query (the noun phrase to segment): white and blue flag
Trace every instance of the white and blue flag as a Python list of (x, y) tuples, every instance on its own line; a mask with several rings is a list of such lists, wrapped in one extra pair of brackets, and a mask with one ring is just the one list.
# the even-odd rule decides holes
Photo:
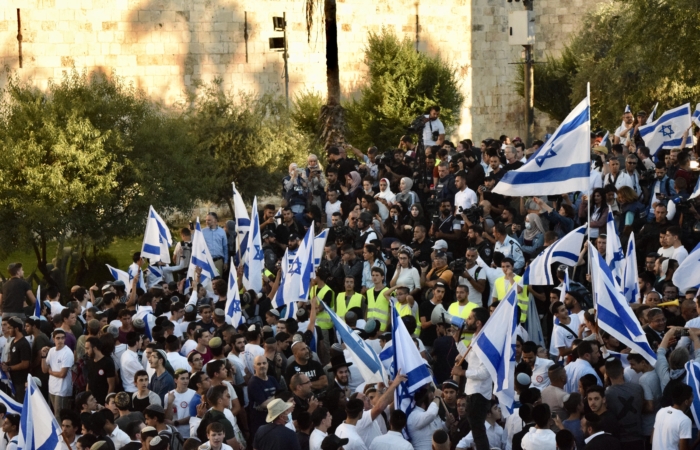
[(149, 265), (146, 271), (146, 276), (148, 281), (147, 284), (149, 288), (152, 287), (163, 280), (163, 273), (162, 266), (157, 266), (150, 264)]
[(693, 191), (689, 198), (689, 200), (691, 200), (699, 196), (700, 194), (700, 178), (699, 178)]
[(606, 261), (615, 277), (618, 284), (622, 286), (622, 282), (624, 274), (625, 257), (618, 234), (616, 229), (612, 211), (609, 211), (607, 218), (607, 226), (606, 231), (607, 235), (606, 246)]
[(225, 314), (230, 317), (232, 326), (237, 327), (244, 321), (242, 313), (240, 295), (237, 280), (237, 272), (234, 264), (233, 257), (231, 257), (230, 268), (228, 280), (227, 300), (225, 307)]
[(688, 103), (665, 112), (655, 121), (639, 128), (639, 132), (646, 145), (650, 150), (651, 156), (654, 156), (660, 149), (679, 148), (683, 139), (683, 135), (691, 123), (691, 119), (690, 104)]
[(110, 273), (115, 280), (116, 281), (122, 281), (125, 286), (125, 292), (128, 298), (131, 288), (131, 280), (130, 275), (126, 272), (106, 264), (107, 267)]
[(360, 372), (363, 378), (367, 384), (383, 382), (388, 384), (388, 378), (387, 373), (378, 356), (374, 350), (369, 346), (365, 344), (364, 340), (357, 334), (342, 320), (337, 315), (332, 309), (320, 301), (328, 313), (332, 321), (337, 334), (341, 341), (352, 355), (353, 362)]
[(597, 319), (599, 327), (614, 337), (633, 351), (640, 354), (653, 366), (656, 361), (656, 355), (649, 345), (645, 332), (622, 293), (620, 288), (613, 276), (611, 269), (593, 245), (589, 243), (589, 252), (591, 263), (591, 273), (594, 274), (593, 289), (597, 313)]
[(587, 97), (577, 105), (555, 132), (521, 168), (507, 172), (492, 191), (498, 194), (517, 197), (535, 195), (548, 195), (561, 194), (578, 191), (588, 191), (590, 182), (590, 112), (589, 101)]
[(432, 377), (428, 365), (421, 355), (405, 325), (399, 316), (397, 309), (392, 301), (391, 309), (392, 311), (392, 338), (393, 358), (392, 365), (394, 374), (401, 373), (407, 377), (407, 380), (399, 384), (394, 394), (395, 407), (401, 409), (408, 417), (415, 406), (414, 393), (423, 386), (432, 382)]
[(631, 111), (630, 105), (628, 103), (625, 108), (624, 114), (625, 113), (630, 113)]
[(690, 408), (694, 421), (696, 427), (700, 427), (700, 364), (692, 360), (686, 363), (685, 366), (686, 376), (685, 383), (692, 388), (693, 396), (692, 404)]
[(37, 291), (35, 299), (35, 311), (34, 315), (40, 318), (41, 316), (41, 302), (40, 285), (37, 286)]
[[(275, 296), (275, 303), (276, 307), (287, 306), (283, 317), (288, 318), (295, 317), (298, 301), (307, 301), (310, 284), (313, 274), (313, 223), (301, 243), (295, 255), (290, 258), (288, 256), (289, 252), (287, 251), (282, 261), (283, 272), (279, 287)], [(290, 261), (288, 267), (284, 267), (286, 261)]]
[(264, 252), (262, 248), (260, 228), (257, 207), (257, 196), (253, 201), (250, 230), (248, 237), (248, 248), (245, 253), (242, 283), (247, 290), (252, 290), (258, 293), (262, 292), (262, 275), (264, 268)]
[(324, 255), (324, 251), (329, 232), (328, 227), (321, 232), (314, 238), (314, 267), (318, 268), (321, 262)]
[(624, 267), (624, 273), (622, 287), (624, 296), (629, 304), (636, 302), (639, 298), (638, 271), (636, 256), (636, 247), (634, 233), (632, 232), (628, 241), (627, 252)]
[(232, 183), (233, 197), (234, 210), (236, 229), (237, 259), (237, 263), (242, 263), (245, 259), (248, 246), (247, 244), (251, 223), (241, 195), (235, 188), (235, 183)]
[(192, 239), (192, 245), (190, 265), (188, 269), (187, 278), (194, 278), (196, 266), (201, 269), (200, 278), (200, 283), (204, 286), (209, 286), (207, 290), (211, 290), (211, 282), (214, 277), (219, 276), (218, 270), (216, 268), (213, 259), (205, 241), (202, 232), (199, 217), (197, 217), (195, 229)]
[(672, 278), (673, 284), (678, 287), (679, 292), (683, 293), (689, 289), (700, 287), (700, 244), (698, 244), (683, 261), (676, 270)]
[(27, 376), (27, 389), (25, 395), (23, 406), (23, 413), (20, 420), (20, 425), (17, 448), (21, 450), (54, 450), (59, 448), (59, 437), (62, 431), (59, 424), (31, 375)]
[(475, 336), (470, 345), (488, 371), (494, 383), (494, 393), (498, 399), (504, 416), (512, 415), (515, 391), (512, 381), (514, 377), (515, 361), (516, 330), (518, 325), (517, 302), (517, 289), (518, 285), (516, 282), (511, 288), (490, 317), (480, 332)]
[(171, 262), (169, 248), (173, 242), (171, 234), (164, 220), (160, 217), (152, 206), (149, 211), (143, 243), (142, 242), (141, 256), (149, 259), (149, 263), (160, 262), (168, 264)]
[(551, 263), (558, 262), (571, 266), (575, 266), (578, 260), (580, 251), (581, 251), (586, 232), (586, 224), (573, 230), (569, 233), (555, 242), (547, 248), (534, 259), (526, 269), (523, 278), (523, 285), (552, 285), (558, 281), (551, 276)]
[(606, 133), (603, 137), (599, 145), (602, 146), (607, 147), (608, 143), (609, 135), (609, 131), (606, 131)]
[(7, 413), (12, 414), (22, 414), (23, 404), (16, 401), (9, 395), (0, 389), (0, 403), (3, 403), (7, 409)]
[(696, 108), (692, 115), (692, 121), (696, 126), (700, 127), (700, 104), (699, 102), (696, 106)]
[(649, 115), (647, 119), (647, 123), (649, 123), (653, 122), (656, 114), (657, 108), (659, 103), (657, 102)]

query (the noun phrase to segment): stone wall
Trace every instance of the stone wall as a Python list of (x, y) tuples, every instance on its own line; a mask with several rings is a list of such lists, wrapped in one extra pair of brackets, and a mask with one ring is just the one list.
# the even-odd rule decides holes
[[(322, 1), (316, 5), (310, 43), (307, 39), (304, 0), (257, 0), (253, 2), (238, 0), (0, 0), (0, 62), (41, 86), (71, 68), (116, 72), (159, 101), (172, 104), (182, 100), (185, 90), (193, 87), (197, 80), (208, 82), (218, 77), (227, 89), (285, 94), (282, 53), (269, 50), (268, 37), (281, 37), (282, 33), (273, 31), (272, 18), (286, 12), (288, 24), (290, 96), (307, 89), (325, 93), (325, 45), (322, 24)], [(454, 64), (461, 79), (465, 103), (459, 128), (453, 137), (480, 139), (501, 134), (524, 135), (523, 100), (513, 89), (514, 73), (523, 66), (509, 64), (520, 60), (521, 49), (509, 46), (506, 38), (508, 10), (522, 8), (522, 3), (508, 3), (504, 0), (444, 0), (431, 3), (418, 0), (337, 0), (339, 59), (344, 97), (355, 95), (366, 76), (363, 54), (367, 33), (386, 27), (415, 42), (417, 50), (432, 54), (439, 53)], [(559, 52), (584, 12), (604, 0), (535, 0), (537, 19), (536, 57)], [(17, 8), (21, 8), (23, 68), (18, 67)], [(538, 132), (550, 125), (545, 118), (538, 116)]]

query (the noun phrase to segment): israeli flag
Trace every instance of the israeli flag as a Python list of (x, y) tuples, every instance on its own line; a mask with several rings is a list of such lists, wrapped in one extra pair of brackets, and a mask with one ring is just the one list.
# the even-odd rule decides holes
[(600, 143), (600, 147), (601, 146), (607, 147), (608, 143), (609, 135), (609, 131), (606, 131), (606, 133), (603, 137)]
[(283, 270), (281, 282), (275, 297), (275, 303), (276, 307), (287, 306), (284, 316), (287, 318), (294, 317), (296, 310), (296, 303), (299, 301), (307, 301), (310, 286), (310, 282), (313, 272), (313, 222), (296, 253), (290, 260), (288, 256), (289, 252), (286, 252), (283, 261), (290, 261), (288, 267), (282, 264)]
[(1, 382), (8, 386), (13, 396), (17, 395), (16, 394), (16, 391), (14, 385), (7, 372), (0, 370), (0, 382)]
[(199, 217), (197, 217), (194, 235), (192, 238), (192, 248), (190, 264), (188, 270), (187, 277), (194, 279), (196, 267), (201, 267), (200, 282), (203, 286), (210, 285), (213, 278), (219, 275), (218, 271), (215, 266), (213, 259), (204, 239), (201, 228)]
[(680, 293), (692, 288), (700, 287), (700, 244), (698, 244), (678, 267), (674, 273), (672, 280), (673, 284), (678, 287)]
[(630, 105), (628, 103), (625, 108), (624, 114), (625, 113), (630, 113), (631, 111)]
[(164, 220), (160, 217), (152, 206), (150, 206), (143, 243), (141, 251), (141, 257), (148, 258), (150, 263), (159, 262), (163, 262), (167, 264), (171, 263), (169, 248), (173, 242), (171, 234)]
[(573, 230), (547, 248), (534, 259), (526, 269), (523, 278), (523, 285), (553, 285), (557, 280), (552, 280), (551, 269), (551, 264), (555, 262), (559, 262), (573, 267), (577, 263), (586, 233), (586, 224)]
[(649, 115), (647, 119), (647, 123), (649, 123), (653, 122), (654, 119), (656, 114), (657, 108), (659, 103), (657, 102)]
[(107, 267), (110, 273), (115, 280), (116, 281), (122, 281), (125, 285), (125, 290), (127, 297), (129, 296), (131, 287), (131, 279), (130, 275), (126, 272), (106, 264)]
[(244, 321), (241, 308), (241, 303), (239, 290), (237, 282), (237, 273), (234, 262), (233, 257), (231, 257), (230, 268), (228, 280), (227, 299), (225, 307), (225, 313), (231, 320), (232, 325), (237, 328)]
[(565, 304), (565, 300), (566, 294), (570, 289), (570, 280), (569, 275), (567, 270), (565, 273), (563, 285), (564, 285), (560, 293), (560, 301)]
[(589, 101), (587, 97), (571, 112), (549, 140), (543, 144), (527, 163), (519, 169), (507, 172), (502, 179), (492, 192), (503, 195), (518, 197), (525, 196), (561, 194), (578, 191), (589, 191), (590, 178), (590, 114)]
[(257, 205), (257, 197), (255, 197), (253, 203), (251, 215), (250, 228), (248, 240), (248, 248), (245, 252), (242, 283), (246, 289), (255, 291), (257, 293), (262, 292), (262, 275), (264, 268), (264, 253), (261, 242), (261, 237)]
[(593, 245), (589, 243), (589, 253), (592, 266), (591, 268), (594, 275), (593, 286), (593, 291), (596, 305), (598, 325), (604, 330), (637, 353), (641, 355), (653, 366), (656, 361), (656, 354), (650, 347), (644, 331), (617, 283), (609, 266), (597, 251)]
[(696, 106), (696, 108), (692, 115), (692, 122), (699, 127), (700, 127), (700, 104), (699, 102)]
[(636, 256), (636, 247), (634, 235), (632, 231), (628, 243), (627, 252), (624, 265), (623, 286), (622, 284), (623, 294), (628, 303), (635, 303), (639, 298), (638, 271)]
[(624, 275), (624, 270), (625, 258), (619, 237), (615, 225), (612, 211), (608, 211), (606, 234), (607, 232), (606, 249), (606, 261), (615, 277), (618, 284), (622, 284), (622, 280)]
[(686, 363), (685, 366), (686, 376), (685, 383), (692, 388), (693, 396), (693, 400), (691, 408), (690, 408), (696, 427), (700, 427), (700, 364), (692, 360)]
[[(414, 393), (423, 386), (432, 382), (432, 377), (428, 366), (426, 362), (422, 357), (412, 338), (400, 317), (398, 311), (392, 301), (392, 346), (394, 354), (392, 363), (393, 367), (393, 373), (397, 374), (399, 370), (407, 377), (406, 381), (399, 384), (394, 394), (395, 405), (409, 416), (415, 406)], [(410, 439), (407, 429), (405, 435), (409, 439)]]
[(699, 178), (693, 191), (689, 199), (693, 199), (699, 196), (700, 194), (700, 178)]
[(61, 433), (61, 428), (50, 408), (36, 384), (32, 376), (28, 374), (27, 379), (27, 389), (25, 395), (23, 407), (23, 413), (21, 416), (17, 448), (21, 450), (53, 450), (59, 447), (59, 437)]
[(665, 112), (655, 121), (639, 128), (639, 132), (649, 150), (652, 157), (661, 149), (666, 148), (676, 148), (680, 147), (684, 134), (691, 122), (690, 104), (688, 103)]
[(41, 318), (41, 308), (40, 285), (37, 286), (37, 291), (35, 299), (36, 299), (35, 304), (35, 311), (34, 315), (37, 317)]
[(145, 292), (147, 289), (146, 283), (144, 279), (145, 278), (142, 270), (140, 266), (136, 263), (132, 263), (129, 267), (127, 272), (129, 276), (129, 286), (134, 278), (138, 277), (137, 287), (141, 289)]
[(248, 246), (247, 244), (251, 223), (241, 195), (235, 188), (235, 183), (232, 183), (233, 197), (234, 211), (236, 227), (237, 258), (239, 263), (245, 261)]
[(377, 354), (370, 346), (366, 345), (363, 339), (357, 334), (352, 331), (344, 321), (340, 319), (334, 311), (323, 302), (319, 301), (328, 312), (337, 334), (342, 342), (351, 353), (353, 361), (359, 370), (366, 383), (388, 383), (388, 377), (385, 369)]
[(152, 287), (163, 280), (163, 271), (161, 266), (157, 266), (149, 264), (149, 265), (146, 271), (146, 275), (148, 280), (147, 287)]
[(0, 403), (3, 403), (7, 409), (7, 413), (14, 414), (22, 414), (23, 404), (16, 401), (10, 396), (4, 392), (5, 391), (0, 390)]
[(318, 268), (321, 262), (324, 255), (324, 251), (329, 232), (329, 228), (326, 228), (314, 238), (314, 268)]
[(514, 284), (484, 326), (481, 331), (472, 341), (470, 345), (486, 368), (494, 381), (494, 393), (497, 397), (502, 408), (502, 412), (506, 415), (512, 415), (515, 391), (511, 381), (514, 377), (515, 361), (516, 328), (518, 324), (517, 303), (517, 284)]

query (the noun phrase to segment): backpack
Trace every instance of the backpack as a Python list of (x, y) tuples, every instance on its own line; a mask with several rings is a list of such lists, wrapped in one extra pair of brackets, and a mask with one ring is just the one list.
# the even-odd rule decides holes
[(160, 431), (159, 435), (167, 439), (170, 445), (170, 450), (183, 450), (184, 439), (176, 428), (170, 425), (166, 425), (166, 430)]
[(206, 432), (206, 430), (209, 424), (215, 422), (212, 418), (209, 410), (203, 417), (196, 431), (197, 438), (202, 442), (207, 442), (208, 438)]

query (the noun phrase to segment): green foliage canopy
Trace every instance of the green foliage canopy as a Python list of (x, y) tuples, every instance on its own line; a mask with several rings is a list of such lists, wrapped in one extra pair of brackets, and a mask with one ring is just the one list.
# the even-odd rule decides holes
[(384, 29), (379, 33), (370, 33), (365, 51), (365, 62), (369, 68), (368, 82), (361, 90), (360, 98), (351, 100), (346, 106), (350, 141), (360, 148), (376, 145), (381, 151), (398, 145), (398, 137), (405, 133), (405, 128), (420, 114), (425, 114), (430, 106), (438, 104), (441, 108), (441, 121), (445, 124), (448, 134), (459, 122), (460, 112), (464, 99), (460, 91), (456, 71), (451, 65), (439, 56), (432, 57), (416, 51), (412, 42), (408, 39), (401, 40), (392, 32)]

